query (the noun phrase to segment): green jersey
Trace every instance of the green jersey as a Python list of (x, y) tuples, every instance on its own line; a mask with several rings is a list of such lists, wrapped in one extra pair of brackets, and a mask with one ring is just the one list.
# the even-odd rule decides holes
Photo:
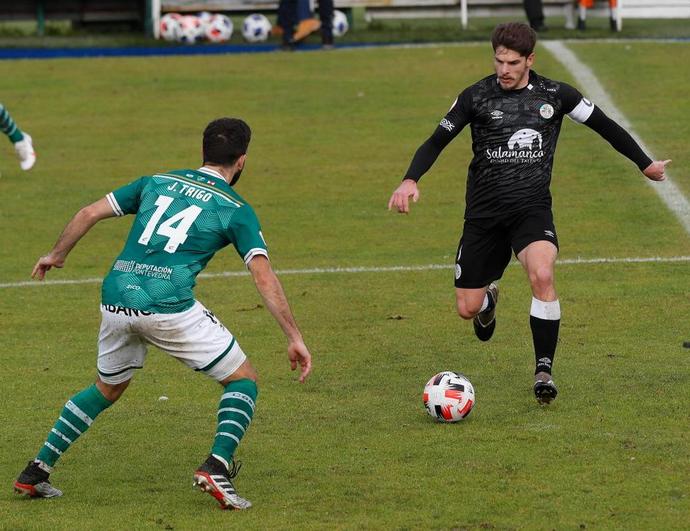
[(135, 218), (124, 248), (115, 261), (102, 286), (102, 303), (108, 305), (119, 306), (158, 313), (177, 313), (189, 309), (194, 303), (193, 289), (196, 277), (218, 250), (232, 243), (246, 264), (257, 254), (268, 256), (267, 249), (258, 220), (253, 210), (216, 171), (206, 168), (198, 170), (180, 170), (143, 177), (108, 194), (106, 198), (117, 215), (136, 214)]

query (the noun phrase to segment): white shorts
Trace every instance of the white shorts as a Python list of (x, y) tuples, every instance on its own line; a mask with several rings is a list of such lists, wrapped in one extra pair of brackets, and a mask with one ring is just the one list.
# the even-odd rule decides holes
[(247, 358), (233, 336), (214, 315), (197, 300), (190, 309), (180, 313), (158, 314), (110, 305), (101, 305), (102, 321), (99, 335), (97, 367), (100, 379), (104, 382), (112, 385), (122, 383), (132, 378), (135, 369), (143, 368), (148, 343), (154, 345), (197, 371), (201, 371), (218, 381), (222, 381), (236, 371)]

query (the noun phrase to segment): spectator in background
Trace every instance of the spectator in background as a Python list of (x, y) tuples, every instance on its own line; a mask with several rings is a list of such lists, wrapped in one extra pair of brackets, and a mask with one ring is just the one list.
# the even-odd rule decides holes
[[(594, 0), (578, 0), (579, 9), (578, 22), (577, 26), (578, 30), (586, 30), (586, 25), (587, 9), (594, 7)], [(613, 31), (617, 31), (617, 0), (608, 0), (610, 12), (610, 29)]]
[(297, 0), (297, 19), (298, 21), (297, 28), (292, 39), (297, 43), (321, 28), (321, 22), (315, 18), (311, 9), (310, 0)]
[(32, 138), (26, 132), (22, 132), (14, 121), (5, 107), (0, 102), (0, 129), (7, 136), (14, 146), (16, 154), (20, 161), (20, 166), (22, 170), (26, 171), (32, 168), (36, 160), (36, 155), (32, 143)]
[[(298, 0), (280, 0), (278, 17), (283, 28), (283, 50), (292, 50), (297, 41), (306, 37), (309, 33), (302, 35), (299, 26), (296, 34), (294, 30), (299, 13)], [(334, 8), (333, 0), (319, 0), (318, 5), (322, 43), (324, 49), (329, 49), (333, 47), (332, 21)], [(301, 36), (300, 39), (295, 38)]]
[(535, 31), (542, 32), (549, 30), (545, 24), (543, 9), (542, 0), (523, 0), (525, 11), (530, 25)]
[[(294, 32), (293, 40), (297, 42), (305, 38), (312, 33), (320, 29), (322, 23), (314, 17), (311, 9), (310, 0), (297, 0), (297, 28)], [(283, 23), (279, 14), (277, 22), (272, 29), (272, 35), (282, 37), (284, 32)]]

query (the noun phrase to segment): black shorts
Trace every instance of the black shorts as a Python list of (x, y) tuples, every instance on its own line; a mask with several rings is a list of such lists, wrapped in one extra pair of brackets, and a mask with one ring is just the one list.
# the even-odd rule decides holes
[(543, 240), (552, 242), (558, 249), (558, 242), (551, 209), (544, 207), (535, 207), (498, 218), (476, 219), (466, 220), (456, 256), (455, 283), (456, 288), (482, 288), (501, 277), (511, 258), (511, 250), (516, 255), (532, 242)]

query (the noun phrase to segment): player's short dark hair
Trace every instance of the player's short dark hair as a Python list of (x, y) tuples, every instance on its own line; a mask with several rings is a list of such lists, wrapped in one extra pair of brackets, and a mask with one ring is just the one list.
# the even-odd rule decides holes
[(235, 118), (220, 118), (210, 122), (205, 129), (203, 135), (203, 162), (222, 165), (233, 165), (241, 155), (246, 154), (251, 137), (251, 131), (249, 127), (243, 120)]
[(533, 53), (537, 39), (537, 34), (530, 26), (524, 23), (514, 22), (510, 22), (497, 25), (492, 33), (491, 40), (494, 51), (501, 46), (519, 53), (522, 56), (527, 57)]

